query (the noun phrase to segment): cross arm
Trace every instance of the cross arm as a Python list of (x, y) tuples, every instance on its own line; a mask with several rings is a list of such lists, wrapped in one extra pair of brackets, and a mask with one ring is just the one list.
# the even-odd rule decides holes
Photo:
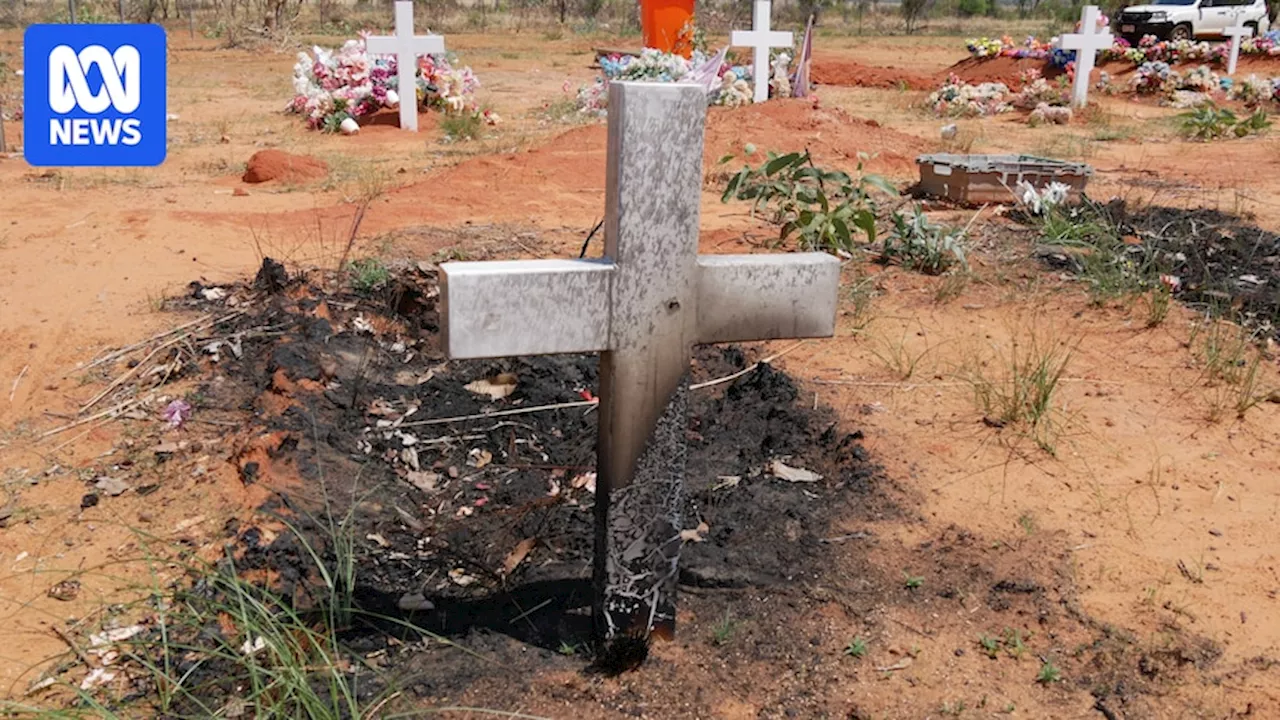
[(702, 255), (698, 257), (697, 342), (704, 344), (790, 338), (829, 337), (834, 334), (841, 262), (828, 253), (811, 253), (744, 255)]
[(613, 264), (598, 260), (527, 260), (519, 261), (453, 262), (440, 265), (440, 284), (442, 341), (449, 358), (464, 359), (604, 351), (609, 341), (609, 297)]

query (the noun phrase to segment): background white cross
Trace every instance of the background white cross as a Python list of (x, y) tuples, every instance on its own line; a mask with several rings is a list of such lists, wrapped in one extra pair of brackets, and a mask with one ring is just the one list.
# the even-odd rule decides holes
[(1095, 52), (1111, 47), (1114, 41), (1113, 36), (1108, 32), (1099, 32), (1097, 26), (1099, 15), (1099, 7), (1090, 5), (1083, 7), (1080, 32), (1061, 36), (1061, 47), (1066, 50), (1076, 50), (1075, 73), (1071, 103), (1077, 107), (1084, 107), (1087, 103), (1087, 95), (1090, 82), (1090, 76), (1095, 63)]
[(753, 31), (732, 31), (731, 36), (731, 46), (753, 47), (754, 102), (765, 102), (768, 98), (768, 86), (771, 69), (769, 59), (771, 47), (791, 47), (793, 43), (793, 34), (789, 32), (771, 31), (771, 0), (755, 0), (753, 12)]
[(395, 4), (395, 36), (372, 36), (367, 38), (366, 43), (369, 54), (395, 55), (397, 59), (400, 128), (412, 131), (418, 131), (418, 107), (416, 87), (417, 58), (422, 55), (434, 55), (445, 53), (444, 38), (438, 35), (415, 36), (413, 28), (413, 5), (412, 1), (398, 0)]
[(1244, 14), (1238, 14), (1234, 24), (1222, 30), (1222, 35), (1231, 37), (1231, 46), (1228, 61), (1227, 76), (1235, 75), (1242, 38), (1253, 36), (1253, 27), (1244, 25)]

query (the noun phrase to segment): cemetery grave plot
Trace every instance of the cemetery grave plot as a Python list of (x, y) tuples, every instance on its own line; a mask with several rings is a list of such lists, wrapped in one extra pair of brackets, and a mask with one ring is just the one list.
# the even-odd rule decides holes
[[(509, 608), (472, 598), (503, 584), (494, 578), (527, 539), (524, 526), (492, 523), (497, 494), (468, 485), (469, 518), (439, 518), (447, 526), (484, 528), (479, 537), (453, 532), (457, 545), (491, 563), (445, 586), (432, 614), (414, 613), (485, 657), (383, 633), (352, 632), (353, 650), (388, 674), (370, 690), (404, 688), (403, 710), (464, 704), (551, 717), (924, 717), (960, 707), (1052, 717), (1165, 717), (1195, 708), (1210, 716), (1274, 714), (1272, 568), (1253, 548), (1268, 548), (1269, 479), (1275, 466), (1274, 405), (1262, 404), (1242, 423), (1205, 424), (1187, 350), (1189, 313), (1146, 331), (1140, 309), (1090, 303), (1078, 284), (1025, 262), (1030, 234), (1010, 232), (988, 209), (975, 224), (974, 281), (952, 301), (937, 300), (946, 280), (856, 261), (842, 308), (851, 313), (871, 286), (873, 324), (815, 349), (815, 344), (782, 359), (801, 388), (796, 404), (760, 401), (745, 379), (702, 391), (711, 406), (741, 384), (748, 402), (810, 413), (817, 394), (885, 470), (864, 494), (831, 486), (819, 424), (794, 441), (819, 457), (794, 464), (826, 476), (817, 484), (744, 477), (737, 487), (781, 493), (782, 531), (729, 488), (725, 522), (708, 522), (707, 541), (690, 540), (685, 559), (718, 553), (717, 528), (755, 529), (773, 541), (744, 565), (774, 567), (802, 540), (804, 581), (755, 577), (747, 587), (684, 587), (676, 643), (656, 643), (645, 666), (607, 681), (580, 674), (589, 661), (581, 648), (542, 646), (584, 616), (544, 606), (511, 628)], [(0, 293), (0, 328), (13, 351), (0, 355), (0, 447), (17, 504), (0, 541), (6, 569), (3, 595), (30, 605), (14, 615), (6, 678), (15, 678), (49, 656), (75, 663), (72, 650), (42, 623), (80, 632), (87, 604), (123, 598), (96, 594), (95, 579), (85, 575), (78, 605), (67, 601), (80, 557), (95, 566), (128, 542), (111, 532), (111, 520), (177, 534), (179, 546), (216, 553), (233, 540), (240, 558), (289, 576), (305, 566), (270, 519), (222, 527), (223, 508), (255, 507), (280, 484), (298, 508), (321, 513), (305, 455), (262, 436), (255, 404), (278, 429), (307, 425), (297, 415), (334, 400), (305, 378), (279, 392), (247, 362), (225, 396), (215, 379), (186, 428), (152, 437), (158, 411), (61, 435), (27, 452), (24, 434), (64, 423), (41, 412), (71, 413), (127, 368), (83, 379), (73, 367), (106, 345), (124, 345), (185, 320), (154, 312), (144, 293), (164, 294), (200, 272), (220, 287), (258, 264), (246, 234), (268, 221), (313, 232), (323, 217), (346, 228), (353, 208), (334, 184), (244, 186), (237, 166), (266, 143), (327, 160), (336, 178), (353, 156), (406, 172), (370, 212), (359, 243), (362, 258), (476, 251), (472, 223), (517, 222), (538, 235), (504, 234), (504, 255), (574, 256), (600, 210), (604, 156), (603, 126), (515, 137), (535, 122), (508, 113), (495, 142), (455, 146), (458, 155), (427, 160), (413, 148), (439, 140), (434, 126), (406, 142), (389, 126), (350, 139), (306, 132), (297, 118), (278, 116), (288, 88), (239, 87), (246, 66), (286, 79), (293, 59), (209, 49), (174, 51), (181, 61), (179, 144), (170, 163), (145, 180), (74, 173), (41, 178), (0, 160), (0, 179), (31, 215), (0, 229), (0, 257), (23, 269)], [(895, 88), (709, 113), (706, 251), (739, 252), (776, 237), (776, 230), (720, 205), (715, 160), (752, 142), (762, 150), (810, 146), (818, 164), (852, 170), (858, 150), (873, 150), (872, 170), (910, 179), (916, 154), (937, 149), (939, 121), (896, 110), (871, 121), (865, 99), (899, 98)], [(1029, 306), (1042, 306), (1046, 323), (1081, 341), (1072, 369), (1083, 377), (1063, 397), (1085, 433), (1058, 457), (1007, 458), (999, 435), (974, 416), (969, 387), (951, 376), (965, 336), (1007, 342), (1007, 324)], [(1097, 197), (1132, 189), (1128, 182), (1179, 183), (1175, 202), (1230, 207), (1233, 188), (1275, 229), (1265, 201), (1276, 196), (1270, 139), (1216, 145), (1096, 145)], [(359, 541), (374, 572), (364, 602), (400, 613), (413, 578), (398, 555), (417, 551), (397, 509), (423, 498), (382, 458), (341, 466), (348, 454), (335, 451), (337, 467), (379, 468), (399, 496), (376, 496), (359, 514)], [(1267, 237), (1213, 216), (1169, 210), (1140, 227), (1178, 242), (1207, 243), (1232, 262), (1205, 268), (1226, 290), (1243, 274), (1265, 279)], [(380, 302), (323, 291), (277, 318), (327, 310), (348, 327), (361, 312), (379, 331), (335, 341), (348, 352), (374, 337), (394, 345), (383, 316), (416, 329), (410, 307), (399, 317)], [(495, 63), (522, 85), (501, 87), (501, 101), (534, 108), (556, 95), (563, 80), (545, 65), (536, 86), (524, 60), (498, 60), (505, 43), (475, 60), (489, 90)], [(479, 470), (469, 448), (451, 448), (442, 475), (450, 484), (502, 462), (511, 437), (498, 428), (474, 440), (495, 457)], [(516, 385), (560, 401), (588, 402), (557, 373), (591, 375), (575, 358), (538, 366), (547, 373)], [(490, 402), (459, 386), (507, 367), (479, 362), (446, 393), (445, 401), (505, 408), (517, 395)], [(121, 463), (139, 472), (123, 495), (113, 496), (78, 474)], [(504, 42), (577, 68), (574, 54), (534, 33)], [(204, 443), (214, 478), (191, 479), (201, 451), (153, 454), (153, 440)], [(1000, 150), (1029, 151), (1033, 131), (1004, 127), (981, 141)], [(530, 585), (552, 548), (538, 544), (515, 566), (513, 582)], [(504, 628), (464, 632), (447, 621), (459, 607)], [(892, 66), (904, 45), (867, 38), (856, 46)], [(440, 228), (387, 251), (387, 235), (425, 222)], [(890, 366), (897, 350), (927, 353), (911, 379)], [(350, 441), (391, 414), (354, 418), (335, 435)], [(704, 378), (720, 377), (744, 365), (706, 352)], [(1036, 682), (1044, 655), (1063, 673), (1061, 682)], [(246, 115), (222, 146), (219, 122), (228, 112)], [(558, 480), (563, 495), (584, 472), (566, 469)], [(490, 39), (471, 37), (458, 44), (467, 57)], [(369, 469), (337, 478), (364, 489)], [(974, 213), (930, 213), (962, 226)], [(87, 675), (79, 664), (62, 677), (79, 684)], [(1205, 234), (1225, 225), (1240, 243)], [(59, 446), (57, 470), (39, 454)], [(214, 104), (197, 87), (219, 83)], [(866, 385), (822, 385), (813, 376)], [(223, 438), (246, 452), (224, 454)], [(994, 660), (978, 638), (997, 643)]]
[[(999, 703), (1026, 706), (1037, 686), (1015, 679), (1034, 671), (1040, 661), (1020, 661), (1025, 643), (1044, 652), (1108, 713), (1150, 713), (1159, 695), (1214, 668), (1221, 649), (1188, 630), (1173, 631), (1157, 645), (1094, 620), (1080, 607), (1067, 556), (1053, 550), (1061, 538), (1045, 533), (1004, 551), (961, 527), (929, 528), (918, 543), (904, 544), (872, 528), (895, 522), (922, 528), (914, 494), (885, 475), (862, 445), (862, 433), (824, 407), (815, 407), (800, 383), (737, 346), (703, 348), (695, 359), (694, 383), (735, 378), (694, 392), (691, 409), (687, 544), (681, 562), (682, 609), (675, 642), (656, 642), (646, 664), (604, 684), (592, 677), (621, 669), (591, 664), (584, 607), (588, 601), (595, 413), (581, 391), (596, 382), (596, 358), (580, 356), (444, 363), (438, 348), (435, 273), (428, 265), (398, 268), (380, 293), (333, 291), (331, 275), (299, 275), (269, 291), (263, 282), (222, 286), (227, 296), (210, 302), (199, 283), (169, 307), (225, 314), (231, 297), (243, 314), (217, 328), (217, 337), (244, 337), (238, 356), (224, 347), (218, 363), (201, 362), (193, 377), (201, 417), (230, 428), (239, 480), (268, 497), (253, 521), (228, 523), (216, 548), (247, 582), (263, 583), (305, 618), (322, 606), (326, 590), (316, 567), (335, 563), (335, 521), (354, 542), (354, 602), (362, 611), (340, 635), (353, 667), (372, 662), (358, 691), (369, 701), (394, 694), (387, 708), (458, 706), (525, 709), (536, 717), (710, 716), (746, 697), (765, 717), (859, 715), (866, 699), (841, 687), (851, 675), (992, 672), (1007, 676)], [(199, 637), (179, 637), (193, 694), (178, 706), (235, 707), (240, 665), (200, 655), (214, 629)], [(140, 703), (152, 702), (150, 675), (131, 658), (159, 656), (157, 620), (144, 605), (122, 611), (144, 631), (121, 642), (116, 689)], [(864, 658), (844, 629), (850, 621), (865, 640), (896, 629), (914, 640)], [(178, 596), (198, 607), (218, 586), (178, 576)], [(975, 643), (970, 621), (940, 620), (958, 612), (993, 630), (993, 648)], [(919, 655), (919, 643), (950, 647), (946, 671)], [(911, 708), (934, 708), (951, 696), (933, 689), (915, 693)], [(180, 486), (188, 460), (180, 450), (170, 462)], [(1047, 707), (1069, 713), (1068, 695), (1050, 693)], [(480, 414), (491, 417), (414, 426), (412, 422)], [(417, 628), (444, 635), (458, 647), (423, 639)], [(572, 408), (523, 413), (523, 409), (563, 404)], [(260, 279), (283, 278), (269, 263)]]

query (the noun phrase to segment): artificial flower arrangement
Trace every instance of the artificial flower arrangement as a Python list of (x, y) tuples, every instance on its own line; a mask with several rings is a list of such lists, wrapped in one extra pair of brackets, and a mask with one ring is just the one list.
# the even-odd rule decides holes
[[(608, 85), (612, 81), (680, 82), (696, 79), (706, 85), (709, 105), (736, 107), (753, 103), (752, 68), (748, 65), (734, 65), (726, 59), (727, 53), (723, 51), (713, 56), (695, 49), (688, 60), (679, 54), (668, 53), (647, 47), (638, 55), (611, 55), (600, 59), (602, 74), (593, 82), (582, 86), (577, 90), (576, 102), (580, 112), (602, 116), (607, 110)], [(769, 87), (771, 98), (792, 97), (792, 79), (789, 72), (792, 56), (784, 51), (771, 54)]]
[[(1153, 36), (1143, 36), (1137, 45), (1132, 45), (1122, 37), (1115, 37), (1112, 46), (1099, 52), (1099, 59), (1103, 61), (1125, 59), (1137, 66), (1147, 62), (1161, 61), (1171, 64), (1191, 62), (1214, 64), (1225, 64), (1230, 50), (1230, 43), (1213, 43), (1191, 40), (1162, 41)], [(1046, 60), (1058, 67), (1065, 67), (1074, 60), (1075, 52), (1061, 49), (1058, 37), (1044, 43), (1029, 35), (1020, 45), (1006, 36), (998, 39), (986, 38), (969, 39), (965, 42), (970, 55), (975, 58), (1009, 57)], [(1280, 30), (1272, 30), (1262, 36), (1242, 39), (1240, 55), (1280, 55)], [(1099, 20), (1100, 28), (1106, 24), (1104, 17)]]
[(1228, 99), (1241, 102), (1248, 107), (1256, 107), (1262, 104), (1273, 96), (1273, 81), (1260, 78), (1256, 75), (1252, 74), (1245, 78), (1232, 83), (1228, 89), (1227, 94)]
[[(350, 132), (358, 127), (356, 121), (383, 108), (397, 107), (401, 99), (398, 95), (398, 65), (395, 56), (369, 55), (363, 32), (359, 39), (348, 41), (336, 51), (313, 46), (313, 56), (301, 51), (294, 67), (294, 88), (296, 95), (285, 110), (304, 115), (310, 127), (330, 132)], [(417, 64), (415, 102), (421, 107), (435, 108), (447, 113), (476, 115), (492, 126), (500, 121), (496, 114), (479, 108), (475, 94), (481, 84), (469, 67), (455, 67), (447, 55), (419, 56)]]
[(967, 117), (995, 115), (1008, 112), (1013, 109), (1009, 102), (1010, 90), (1004, 83), (983, 83), (976, 85), (969, 84), (952, 73), (941, 87), (926, 98), (927, 105), (938, 116), (962, 116)]

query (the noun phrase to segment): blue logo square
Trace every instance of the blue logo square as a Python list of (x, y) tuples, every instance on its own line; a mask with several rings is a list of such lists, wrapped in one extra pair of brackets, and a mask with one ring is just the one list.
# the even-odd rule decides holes
[(164, 161), (167, 150), (167, 44), (164, 29), (157, 25), (46, 25), (30, 25), (24, 35), (24, 155), (29, 164), (42, 167), (105, 166), (156, 166)]

